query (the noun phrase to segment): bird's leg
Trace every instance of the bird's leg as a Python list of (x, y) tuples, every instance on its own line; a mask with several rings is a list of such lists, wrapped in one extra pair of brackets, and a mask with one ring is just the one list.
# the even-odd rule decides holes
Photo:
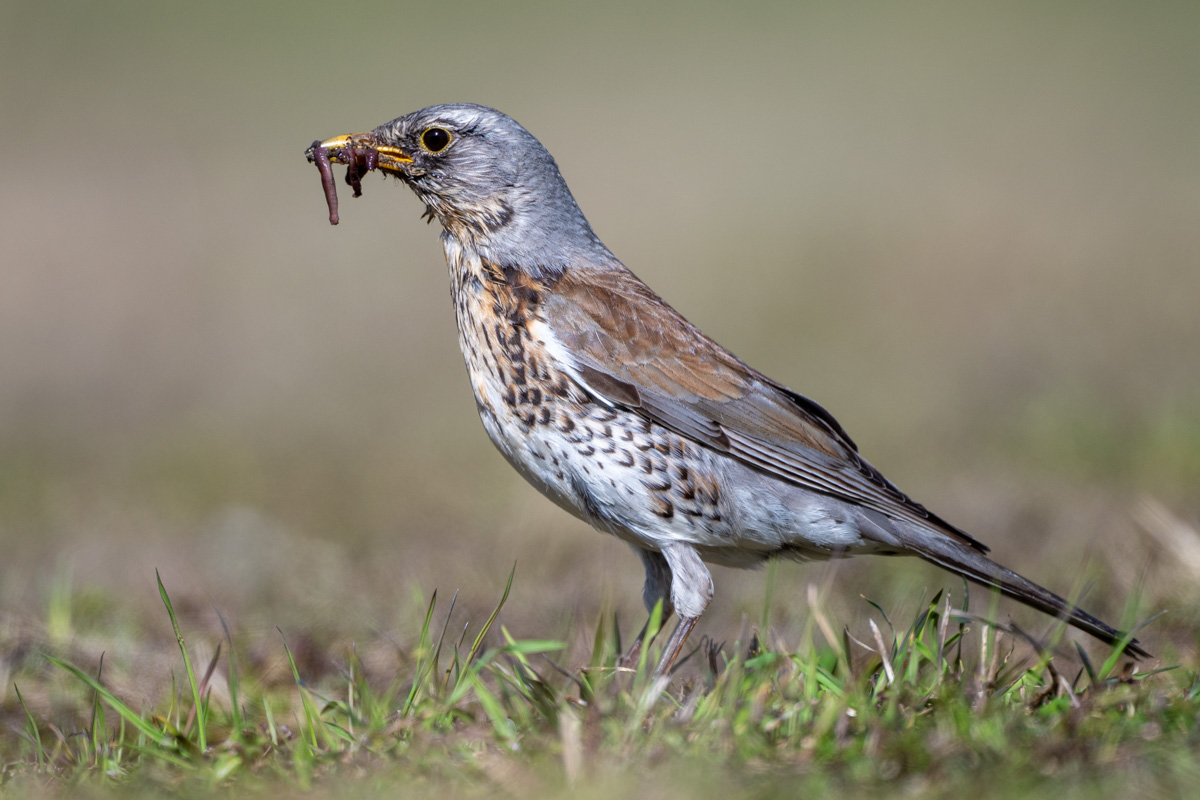
[(698, 617), (681, 617), (678, 624), (669, 641), (654, 674), (660, 677), (668, 674), (678, 657), (690, 633), (698, 621)]
[(676, 661), (689, 635), (714, 595), (711, 576), (694, 547), (685, 543), (672, 543), (662, 548), (662, 554), (670, 568), (672, 576), (672, 602), (681, 619), (667, 645), (655, 674), (661, 677), (667, 675)]
[[(617, 659), (617, 666), (623, 668), (636, 669), (640, 658), (641, 651), (644, 645), (653, 615), (653, 610), (627, 652)], [(664, 603), (660, 626), (660, 630), (673, 613), (669, 600)]]
[(637, 667), (650, 621), (649, 618), (640, 631), (627, 650), (616, 659), (616, 666), (621, 669), (635, 670)]
[(650, 615), (626, 653), (618, 658), (617, 667), (636, 669), (656, 605), (662, 603), (661, 627), (674, 613), (671, 597), (672, 574), (669, 564), (661, 553), (634, 547), (635, 551), (643, 561), (645, 572), (645, 581), (643, 589), (643, 601)]

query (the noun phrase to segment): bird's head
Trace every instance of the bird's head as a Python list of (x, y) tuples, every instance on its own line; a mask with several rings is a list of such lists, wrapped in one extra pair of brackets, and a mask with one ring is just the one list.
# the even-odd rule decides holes
[(354, 166), (364, 153), (373, 153), (371, 167), (401, 178), (415, 193), (448, 234), (503, 266), (519, 267), (528, 272), (561, 272), (572, 258), (586, 254), (594, 258), (600, 252), (611, 257), (593, 233), (561, 175), (554, 159), (537, 139), (513, 119), (493, 109), (475, 104), (449, 104), (429, 107), (394, 119), (366, 133), (343, 135), (316, 144), (306, 152), (312, 161), (316, 147), (324, 148), (331, 162)]

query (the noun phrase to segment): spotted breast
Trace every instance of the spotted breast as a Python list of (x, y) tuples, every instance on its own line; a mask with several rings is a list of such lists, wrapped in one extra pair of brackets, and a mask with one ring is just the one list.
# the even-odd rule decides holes
[(698, 446), (642, 417), (592, 396), (557, 358), (541, 302), (547, 286), (522, 273), (502, 270), (450, 237), (445, 242), (460, 342), (482, 423), (500, 452), (529, 482), (569, 512), (640, 547), (657, 547), (664, 537), (670, 540), (702, 526), (705, 539), (717, 528), (728, 528), (718, 482), (712, 470), (703, 468), (708, 455)]

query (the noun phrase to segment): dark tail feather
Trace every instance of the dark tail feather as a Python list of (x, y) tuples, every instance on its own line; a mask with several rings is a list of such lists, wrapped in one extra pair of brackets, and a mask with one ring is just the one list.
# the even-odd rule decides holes
[[(1003, 594), (1050, 615), (1056, 617), (1110, 645), (1117, 645), (1126, 635), (1078, 608), (1070, 605), (1066, 600), (1012, 571), (992, 561), (982, 554), (947, 538), (931, 536), (928, 532), (922, 532), (917, 542), (906, 542), (913, 552), (925, 560), (982, 585), (997, 589)], [(1147, 658), (1151, 655), (1142, 648), (1137, 639), (1130, 639), (1125, 648), (1126, 652), (1140, 658)]]

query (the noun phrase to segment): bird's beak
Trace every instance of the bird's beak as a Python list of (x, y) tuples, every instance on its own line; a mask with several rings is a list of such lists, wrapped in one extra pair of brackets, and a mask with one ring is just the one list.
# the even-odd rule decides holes
[(403, 171), (401, 165), (410, 163), (414, 160), (400, 148), (378, 144), (373, 133), (357, 133), (333, 137), (307, 148), (305, 154), (310, 162), (315, 160), (315, 151), (318, 147), (325, 150), (330, 162), (351, 165), (356, 159), (353, 151), (372, 151), (378, 155), (375, 168), (391, 172), (399, 173)]

